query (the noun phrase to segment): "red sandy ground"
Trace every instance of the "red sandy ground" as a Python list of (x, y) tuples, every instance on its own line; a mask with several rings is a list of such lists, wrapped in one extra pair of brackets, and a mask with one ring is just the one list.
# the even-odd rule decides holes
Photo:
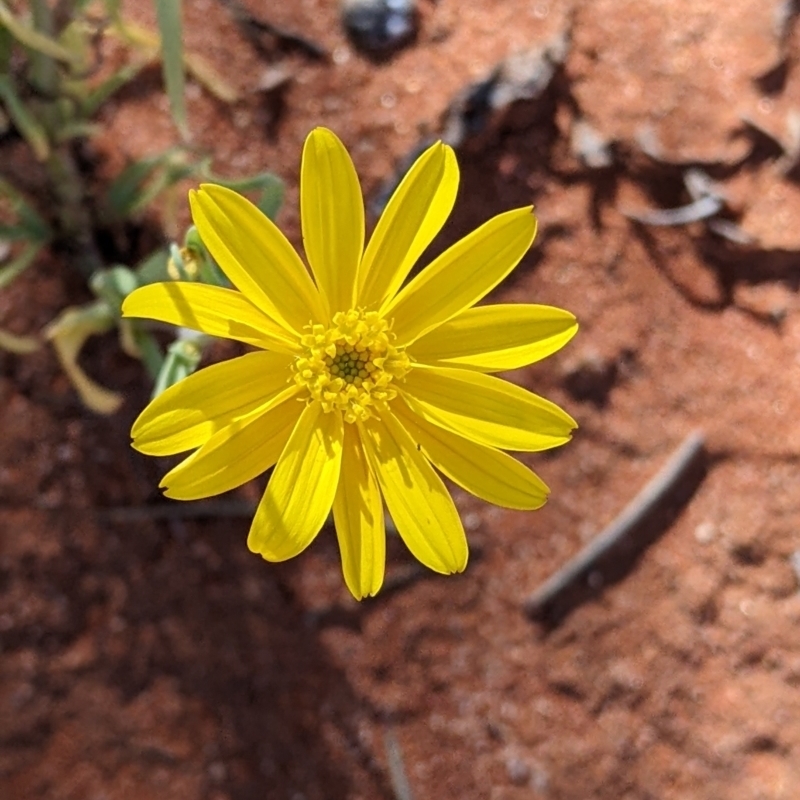
[[(197, 146), (212, 151), (223, 175), (274, 168), (289, 184), (280, 223), (297, 242), (297, 168), (303, 137), (317, 123), (333, 127), (348, 145), (371, 194), (426, 131), (436, 134), (449, 99), (500, 61), (569, 27), (573, 42), (562, 73), (522, 123), (500, 125), (479, 145), (460, 153), (463, 177), (457, 210), (435, 250), (500, 210), (535, 202), (542, 223), (538, 243), (494, 300), (552, 303), (572, 309), (582, 322), (580, 335), (564, 352), (511, 377), (568, 408), (581, 424), (573, 443), (552, 454), (524, 456), (553, 489), (546, 509), (530, 514), (498, 510), (455, 492), (476, 555), (464, 576), (422, 576), (357, 606), (343, 589), (332, 530), (295, 562), (272, 566), (247, 553), (247, 518), (109, 520), (106, 509), (154, 502), (165, 465), (128, 449), (128, 425), (147, 399), (139, 366), (120, 355), (111, 336), (88, 349), (86, 368), (128, 396), (123, 413), (106, 420), (83, 411), (49, 351), (22, 358), (0, 353), (0, 797), (9, 800), (320, 800), (392, 798), (385, 737), (393, 735), (416, 799), (774, 800), (800, 798), (800, 594), (790, 559), (800, 531), (797, 463), (800, 452), (800, 194), (797, 170), (784, 177), (776, 168), (779, 146), (741, 121), (748, 116), (779, 139), (789, 139), (789, 112), (800, 106), (799, 33), (791, 24), (783, 43), (775, 32), (775, 0), (586, 0), (573, 2), (422, 0), (418, 42), (382, 64), (371, 64), (350, 47), (337, 23), (334, 2), (249, 3), (251, 10), (320, 42), (334, 57), (327, 63), (275, 53), (293, 71), (281, 115), (255, 91), (267, 62), (242, 38), (221, 6), (210, 0), (186, 1), (187, 42), (244, 94), (231, 109), (190, 88), (190, 119)], [(520, 605), (529, 593), (609, 522), (694, 427), (705, 431), (710, 457), (707, 477), (677, 519), (622, 579), (577, 609), (549, 634), (525, 618)], [(176, 140), (153, 74), (108, 107), (96, 149), (111, 173), (129, 158), (155, 153)], [(699, 224), (667, 229), (643, 228), (619, 213), (689, 203), (680, 181), (685, 166), (703, 166), (729, 193), (729, 216), (754, 238), (747, 247), (726, 242)], [(19, 333), (35, 333), (65, 305), (87, 297), (58, 261), (45, 260), (0, 297), (1, 324)], [(616, 165), (602, 173), (583, 168), (568, 144), (578, 114), (616, 144)], [(402, 577), (412, 563), (393, 536), (388, 575)], [(643, 129), (661, 141), (661, 164), (647, 158), (636, 141)], [(788, 67), (762, 81), (786, 54)]]

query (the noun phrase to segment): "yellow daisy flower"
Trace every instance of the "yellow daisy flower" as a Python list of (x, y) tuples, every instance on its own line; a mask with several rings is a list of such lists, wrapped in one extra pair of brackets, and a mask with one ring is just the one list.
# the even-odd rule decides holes
[(194, 451), (161, 480), (166, 496), (184, 501), (212, 496), (239, 486), (275, 466), (248, 533), (248, 547), (270, 561), (283, 561), (300, 553), (313, 541), (332, 509), (346, 584), (357, 599), (376, 594), (383, 582), (385, 558), (384, 503), (410, 552), (428, 568), (446, 575), (464, 570), (469, 550), (457, 510), (437, 470), (469, 492), (489, 502), (514, 509), (534, 509), (544, 505), (549, 489), (530, 469), (502, 451), (540, 451), (567, 443), (576, 422), (555, 404), (487, 373), (518, 368), (546, 357), (563, 346), (578, 329), (573, 314), (543, 305), (475, 305), (514, 269), (535, 238), (536, 222), (531, 206), (499, 214), (447, 250), (407, 283), (410, 269), (441, 228), (453, 207), (460, 175), (452, 149), (438, 141), (419, 157), (391, 198), (365, 250), (363, 200), (353, 163), (334, 133), (319, 127), (308, 136), (303, 152), (300, 190), (302, 232), (310, 273), (281, 231), (243, 196), (218, 185), (205, 185), (190, 194), (192, 217), (204, 243), (236, 289), (181, 282), (158, 283), (137, 289), (123, 303), (124, 316), (150, 318), (253, 345), (256, 351), (200, 370), (164, 392), (148, 405), (132, 427), (133, 447), (156, 457)]

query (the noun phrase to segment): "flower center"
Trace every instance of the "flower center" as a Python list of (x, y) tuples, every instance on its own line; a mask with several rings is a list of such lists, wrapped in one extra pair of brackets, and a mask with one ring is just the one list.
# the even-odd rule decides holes
[(304, 351), (295, 361), (293, 368), (295, 383), (308, 389), (312, 399), (320, 401), (325, 412), (340, 410), (348, 423), (373, 417), (375, 411), (396, 396), (396, 388), (390, 386), (395, 379), (402, 379), (411, 367), (406, 353), (393, 345), (394, 337), (387, 321), (381, 318), (376, 311), (353, 310), (335, 313), (331, 327), (316, 324), (307, 326), (300, 342)]

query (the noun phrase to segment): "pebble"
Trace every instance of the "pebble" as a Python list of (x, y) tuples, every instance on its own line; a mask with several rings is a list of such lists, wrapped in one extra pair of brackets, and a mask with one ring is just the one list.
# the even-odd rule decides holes
[(800, 550), (795, 550), (789, 557), (789, 561), (797, 579), (798, 588), (800, 588)]
[(716, 526), (710, 521), (705, 521), (696, 526), (694, 533), (695, 538), (698, 543), (705, 545), (710, 543), (713, 541), (717, 534)]
[(418, 20), (415, 0), (342, 0), (342, 21), (345, 29), (356, 47), (372, 55), (384, 55), (398, 49), (412, 40), (416, 36)]
[(522, 786), (528, 783), (530, 779), (531, 773), (530, 767), (520, 757), (509, 757), (506, 762), (506, 770), (510, 782), (517, 786)]
[(587, 167), (591, 169), (604, 169), (613, 165), (613, 156), (610, 141), (587, 121), (582, 119), (576, 121), (572, 126), (570, 138), (570, 147), (574, 155)]

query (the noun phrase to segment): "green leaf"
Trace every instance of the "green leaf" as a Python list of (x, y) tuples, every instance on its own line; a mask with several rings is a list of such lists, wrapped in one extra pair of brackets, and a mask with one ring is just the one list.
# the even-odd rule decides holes
[(168, 97), (173, 118), (183, 138), (188, 138), (188, 130), (184, 88), (185, 80), (183, 57), (181, 7), (180, 0), (156, 0), (157, 19), (161, 40), (161, 54), (166, 92)]
[(0, 328), (0, 349), (20, 355), (26, 355), (40, 349), (41, 343), (36, 337), (18, 336)]
[(191, 331), (180, 329), (178, 338), (170, 345), (153, 389), (152, 398), (156, 397), (168, 388), (195, 371), (201, 359), (204, 345), (211, 339), (207, 336)]
[(127, 320), (132, 326), (134, 339), (139, 351), (139, 356), (145, 367), (150, 377), (154, 382), (157, 380), (162, 368), (164, 360), (164, 356), (154, 336), (141, 328), (139, 320)]
[(115, 325), (115, 312), (102, 300), (85, 306), (66, 308), (45, 330), (45, 337), (52, 342), (62, 367), (86, 406), (97, 413), (110, 414), (116, 411), (123, 402), (123, 396), (98, 384), (85, 373), (78, 363), (79, 354), (85, 342), (90, 336), (108, 331)]
[(187, 230), (184, 240), (184, 248), (190, 252), (199, 266), (199, 282), (228, 289), (231, 285), (228, 279), (212, 257), (205, 246), (196, 227), (192, 225)]
[(138, 61), (124, 66), (112, 74), (84, 96), (81, 102), (84, 118), (92, 118), (102, 105), (116, 92), (139, 75), (147, 65), (147, 61)]
[(9, 72), (14, 39), (8, 28), (0, 24), (0, 74), (4, 74)]
[(151, 203), (164, 191), (184, 179), (197, 173), (198, 165), (189, 161), (186, 153), (180, 148), (176, 148), (167, 154), (159, 168), (154, 174), (151, 180), (145, 185), (137, 202), (130, 212), (134, 214), (144, 209)]
[(46, 132), (39, 122), (22, 101), (18, 95), (9, 75), (0, 75), (0, 99), (4, 104), (10, 118), (32, 149), (37, 160), (41, 162), (45, 161), (50, 153), (50, 146)]
[(39, 53), (69, 65), (77, 64), (77, 56), (53, 39), (28, 26), (16, 18), (3, 0), (0, 0), (0, 24), (8, 30), (16, 40), (26, 47)]
[(89, 282), (90, 288), (99, 299), (105, 300), (108, 305), (119, 313), (123, 300), (140, 285), (139, 279), (135, 272), (123, 265), (118, 265), (107, 269), (101, 270), (93, 274)]
[(284, 196), (284, 183), (276, 176), (270, 174), (265, 177), (261, 191), (261, 195), (256, 204), (259, 209), (269, 218), (274, 221), (283, 204)]
[(165, 189), (197, 171), (198, 166), (189, 161), (185, 149), (176, 146), (159, 155), (134, 162), (126, 167), (123, 171), (112, 183), (107, 192), (105, 207), (105, 212), (109, 219), (115, 221), (125, 219), (141, 211), (148, 205)]
[(169, 277), (167, 269), (169, 254), (166, 249), (159, 249), (140, 262), (135, 268), (135, 272), (141, 285), (145, 285), (158, 282), (167, 281)]
[(112, 183), (107, 192), (105, 205), (109, 216), (115, 220), (124, 219), (130, 215), (132, 209), (137, 205), (143, 185), (159, 166), (163, 155), (135, 161), (127, 166)]
[(255, 204), (264, 214), (274, 221), (283, 203), (285, 191), (284, 183), (280, 178), (272, 173), (267, 172), (239, 179), (226, 179), (206, 173), (208, 180), (236, 191), (241, 192), (258, 191), (260, 195)]
[(23, 250), (9, 263), (0, 268), (0, 289), (4, 288), (29, 267), (36, 257), (42, 248), (42, 244), (31, 244)]
[(0, 223), (0, 237), (10, 240), (25, 240), (38, 244), (47, 243), (51, 237), (51, 232), (49, 227), (42, 217), (37, 213), (22, 194), (10, 183), (0, 178), (0, 198), (6, 197), (10, 203), (12, 212), (16, 215), (17, 221), (12, 224), (6, 224)]

